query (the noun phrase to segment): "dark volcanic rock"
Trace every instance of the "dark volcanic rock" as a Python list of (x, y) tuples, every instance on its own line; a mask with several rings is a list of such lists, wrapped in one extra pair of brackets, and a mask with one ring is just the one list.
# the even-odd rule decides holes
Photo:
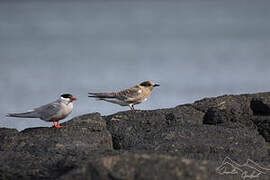
[(254, 128), (254, 125), (250, 117), (252, 115), (252, 111), (250, 108), (250, 102), (252, 97), (247, 95), (231, 95), (229, 96), (222, 96), (218, 98), (209, 98), (198, 101), (193, 104), (193, 106), (200, 110), (201, 110), (206, 113), (205, 114), (203, 121), (204, 124), (218, 124), (224, 126), (237, 128), (240, 127)]
[[(233, 172), (234, 167), (229, 164), (223, 164), (223, 161), (218, 162), (203, 160), (203, 161), (191, 159), (183, 158), (176, 156), (157, 154), (153, 153), (149, 154), (143, 153), (122, 153), (117, 155), (106, 155), (103, 157), (95, 157), (91, 158), (79, 168), (75, 169), (64, 175), (59, 179), (64, 180), (93, 180), (97, 179), (108, 180), (120, 180), (124, 179), (133, 180), (147, 179), (152, 180), (152, 179), (159, 180), (169, 179), (190, 180), (241, 180), (245, 175), (249, 176), (256, 174), (254, 167), (266, 174), (259, 174), (259, 179), (264, 180), (268, 180), (270, 174), (253, 163), (251, 167), (247, 167), (242, 169), (238, 165), (239, 171), (231, 174), (227, 172)], [(236, 161), (231, 161), (232, 164), (241, 163)], [(227, 158), (223, 160), (229, 159)]]
[(75, 167), (93, 151), (101, 151), (107, 149), (112, 149), (112, 142), (110, 133), (106, 130), (106, 121), (97, 113), (95, 114), (89, 114), (75, 118), (65, 123), (63, 123), (64, 127), (58, 129), (54, 127), (48, 128), (33, 128), (27, 129), (21, 132), (14, 130), (0, 129), (1, 136), (0, 147), (1, 150), (0, 155), (0, 171), (5, 173), (1, 175), (4, 179), (9, 177), (18, 178), (30, 178), (37, 179), (47, 177), (52, 178), (58, 176)]
[(268, 116), (256, 116), (252, 117), (253, 122), (255, 123), (258, 131), (265, 139), (268, 142), (270, 142), (270, 117)]
[(203, 123), (206, 124), (219, 125), (234, 128), (244, 127), (250, 129), (258, 129), (258, 132), (264, 137), (267, 142), (270, 142), (270, 93), (266, 93), (248, 94), (241, 95), (237, 95), (223, 96), (216, 98), (208, 98), (195, 102), (193, 105), (196, 109), (206, 113), (205, 114), (203, 119)]
[(264, 97), (254, 98), (252, 99), (251, 104), (251, 108), (253, 112), (252, 120), (256, 125), (260, 134), (264, 137), (267, 142), (270, 142), (270, 97), (268, 96), (262, 96)]
[[(227, 156), (238, 159), (244, 159), (248, 157), (259, 160), (263, 159), (267, 154), (267, 150), (264, 145), (265, 143), (264, 139), (259, 135), (256, 129), (252, 130), (244, 128), (231, 128), (215, 126), (184, 123), (179, 123), (172, 125), (166, 123), (166, 116), (162, 117), (157, 115), (153, 115), (156, 111), (159, 115), (159, 110), (147, 112), (137, 111), (132, 113), (126, 112), (118, 113), (107, 118), (107, 123), (109, 130), (112, 134), (114, 146), (115, 149), (121, 149), (138, 152), (154, 152), (176, 154), (189, 158), (202, 160), (203, 159), (210, 159), (221, 160)], [(148, 113), (152, 115), (153, 119), (149, 120), (145, 119), (141, 119), (142, 114), (148, 114)]]
[[(270, 146), (265, 141), (270, 142), (270, 93), (257, 93), (259, 94), (229, 95), (214, 98), (207, 98), (194, 103), (178, 106), (174, 108), (146, 111), (131, 111), (121, 112), (108, 116), (101, 117), (98, 113), (84, 115), (73, 119), (63, 124), (65, 128), (30, 128), (20, 132), (14, 129), (0, 128), (0, 179), (122, 179), (208, 179), (212, 180), (229, 179), (241, 179), (241, 172), (247, 172), (238, 170), (238, 174), (224, 175), (217, 174), (216, 168), (226, 159), (230, 158), (240, 164), (244, 164), (249, 158), (263, 167), (270, 168)], [(221, 173), (229, 168), (233, 170), (233, 166), (226, 164), (218, 168)], [(266, 174), (261, 174), (259, 179), (270, 179)], [(244, 168), (254, 169), (246, 166)]]
[(192, 180), (196, 179), (205, 180), (216, 180), (221, 176), (215, 171), (219, 164), (209, 161), (203, 161), (191, 160), (175, 156), (151, 154), (124, 153), (119, 155), (106, 156), (102, 158), (94, 158), (85, 163), (82, 167), (72, 171), (66, 175), (60, 178), (63, 180), (70, 180), (93, 179), (102, 179), (106, 180), (117, 179), (126, 179), (130, 180), (141, 179), (153, 179), (157, 180), (172, 179), (179, 179)]
[(223, 110), (218, 108), (212, 107), (213, 108), (209, 108), (204, 117), (204, 119), (203, 123), (206, 124), (216, 125), (221, 123), (225, 123), (230, 120), (231, 117), (228, 117), (229, 113), (227, 113), (227, 112)]
[(270, 102), (268, 100), (262, 99), (252, 99), (250, 106), (252, 110), (254, 115), (265, 116), (263, 115), (267, 116), (270, 115)]
[[(104, 117), (107, 122), (107, 126), (113, 137), (113, 144), (115, 149), (128, 149), (129, 146), (133, 147), (132, 143), (133, 144), (143, 143), (141, 141), (144, 137), (149, 139), (150, 142), (152, 137), (146, 135), (147, 132), (149, 135), (155, 131), (156, 132), (164, 128), (172, 126), (178, 126), (186, 123), (191, 124), (198, 124), (202, 125), (204, 113), (195, 109), (190, 105), (184, 105), (182, 106), (178, 106), (174, 108), (157, 110), (145, 111), (128, 111), (116, 113), (116, 114)], [(122, 145), (125, 140), (125, 145)]]
[(57, 153), (59, 154), (63, 154), (81, 151), (86, 151), (101, 149), (112, 149), (111, 138), (110, 134), (106, 128), (106, 123), (104, 119), (98, 114), (89, 114), (75, 118), (63, 124), (65, 128), (57, 128), (53, 127), (49, 128), (34, 128), (26, 129), (19, 133), (10, 132), (2, 133), (7, 135), (4, 140), (0, 142), (1, 151), (29, 152), (33, 154), (40, 155), (47, 153), (48, 155)]

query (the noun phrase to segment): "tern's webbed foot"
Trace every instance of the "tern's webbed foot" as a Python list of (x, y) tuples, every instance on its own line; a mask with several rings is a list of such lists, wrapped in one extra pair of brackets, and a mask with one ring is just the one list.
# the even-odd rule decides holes
[(59, 126), (55, 126), (56, 128), (65, 127), (63, 126), (57, 125)]

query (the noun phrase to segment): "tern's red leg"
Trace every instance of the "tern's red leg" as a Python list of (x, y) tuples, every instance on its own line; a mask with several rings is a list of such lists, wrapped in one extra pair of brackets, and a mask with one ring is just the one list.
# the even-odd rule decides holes
[(57, 125), (53, 119), (54, 126), (57, 128), (63, 127), (64, 126), (60, 126), (59, 121), (57, 121)]
[(58, 128), (63, 127), (65, 126), (61, 126), (58, 120), (57, 122), (57, 126)]
[(54, 120), (53, 122), (54, 125), (57, 129), (57, 126)]

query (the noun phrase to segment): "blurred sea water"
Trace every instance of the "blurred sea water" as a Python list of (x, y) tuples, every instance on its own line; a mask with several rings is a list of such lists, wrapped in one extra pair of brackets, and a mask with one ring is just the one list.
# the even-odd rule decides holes
[(222, 1), (205, 0), (183, 1), (85, 1), (67, 1), (0, 1), (0, 83), (1, 100), (0, 107), (0, 127), (16, 128), (20, 130), (30, 127), (43, 126), (49, 126), (53, 124), (36, 119), (26, 119), (6, 118), (5, 114), (9, 112), (22, 112), (53, 101), (62, 93), (71, 93), (79, 99), (75, 104), (74, 112), (66, 120), (85, 113), (98, 112), (105, 115), (130, 109), (105, 102), (96, 101), (87, 97), (87, 92), (115, 91), (130, 87), (145, 80), (151, 80), (161, 84), (159, 88), (154, 89), (152, 96), (148, 101), (134, 107), (138, 109), (153, 109), (173, 107), (181, 104), (190, 103), (198, 99), (226, 94), (252, 93), (270, 90), (270, 20), (270, 1), (234, 0)]

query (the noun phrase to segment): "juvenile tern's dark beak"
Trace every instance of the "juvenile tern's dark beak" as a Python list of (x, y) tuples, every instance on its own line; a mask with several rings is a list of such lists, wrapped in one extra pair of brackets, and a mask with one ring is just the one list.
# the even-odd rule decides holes
[(154, 87), (156, 87), (160, 86), (160, 84), (155, 84)]

